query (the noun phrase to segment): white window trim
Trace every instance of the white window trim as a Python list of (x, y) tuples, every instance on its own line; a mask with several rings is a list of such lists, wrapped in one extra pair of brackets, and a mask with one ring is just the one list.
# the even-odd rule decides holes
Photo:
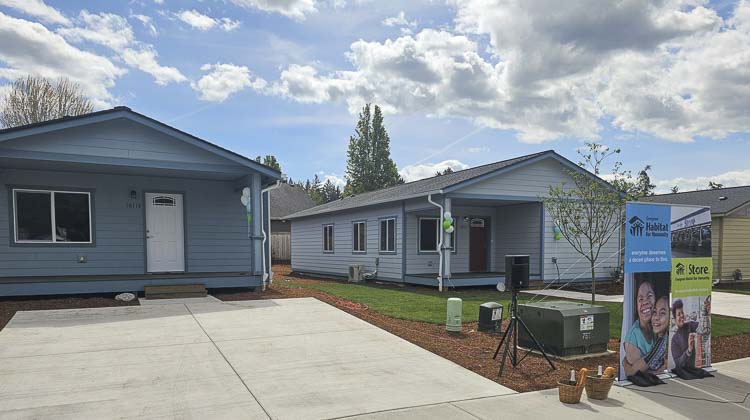
[[(93, 218), (91, 204), (91, 193), (83, 191), (52, 190), (36, 189), (15, 188), (11, 190), (13, 205), (13, 213), (14, 243), (21, 244), (64, 244), (69, 245), (73, 244), (80, 245), (93, 244), (93, 239), (94, 235), (92, 222)], [(16, 195), (17, 192), (40, 193), (50, 193), (51, 233), (52, 240), (18, 240), (18, 215)], [(55, 193), (76, 194), (86, 195), (88, 199), (89, 229), (89, 241), (84, 242), (80, 241), (75, 242), (69, 241), (57, 241), (55, 206)]]
[[(418, 253), (429, 254), (438, 254), (438, 245), (440, 241), (441, 219), (438, 217), (423, 216), (425, 217), (418, 217), (418, 221), (417, 226), (418, 227), (417, 244)], [(421, 238), (421, 234), (422, 230), (421, 223), (422, 220), (436, 220), (437, 229), (436, 244), (436, 250), (423, 250), (421, 247), (422, 243)], [(454, 231), (451, 235), (451, 239), (454, 245), (450, 251), (455, 254), (457, 251), (457, 232), (456, 217), (453, 218)]]
[[(379, 232), (378, 245), (379, 252), (384, 253), (396, 253), (396, 217), (387, 217), (379, 220), (378, 231)], [(382, 249), (382, 241), (380, 237), (382, 234), (382, 224), (386, 222), (386, 249)], [(394, 222), (393, 223), (393, 230), (394, 234), (392, 243), (389, 242), (388, 227), (387, 223), (390, 221)], [(393, 248), (391, 249), (389, 248), (389, 244)]]
[[(352, 222), (352, 252), (359, 254), (367, 254), (367, 223), (364, 219), (360, 221), (356, 221)], [(356, 247), (358, 244), (360, 242), (356, 240), (357, 225), (361, 225), (359, 224), (363, 225), (362, 234), (364, 235), (364, 239), (363, 243), (365, 248), (361, 250), (357, 250)]]
[[(334, 237), (335, 233), (334, 228), (334, 224), (330, 223), (332, 224), (324, 224), (323, 227), (323, 252), (326, 253), (334, 253), (335, 251)], [(325, 248), (327, 237), (327, 232), (326, 232), (329, 227), (331, 229), (330, 246), (331, 246), (330, 250)]]

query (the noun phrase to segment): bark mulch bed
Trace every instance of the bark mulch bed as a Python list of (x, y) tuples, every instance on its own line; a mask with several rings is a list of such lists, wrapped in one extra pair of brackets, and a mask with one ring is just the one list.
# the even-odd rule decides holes
[[(305, 297), (314, 297), (458, 364), (487, 378), (519, 392), (524, 392), (554, 388), (558, 380), (568, 378), (570, 369), (579, 370), (582, 366), (594, 371), (598, 365), (618, 367), (618, 351), (607, 356), (575, 361), (563, 361), (552, 359), (558, 369), (552, 371), (542, 356), (531, 354), (514, 370), (507, 361), (505, 371), (502, 377), (497, 377), (501, 359), (493, 360), (492, 357), (501, 336), (497, 334), (492, 334), (476, 331), (477, 323), (465, 323), (461, 333), (448, 333), (443, 325), (403, 320), (389, 317), (371, 310), (364, 305), (346, 300), (317, 290), (286, 286), (284, 280), (315, 283), (322, 280), (305, 280), (301, 277), (287, 274), (287, 269), (276, 267), (276, 279), (271, 287), (263, 292), (221, 290), (213, 290), (212, 294), (219, 299), (227, 301)], [(746, 357), (750, 357), (750, 334), (729, 337), (721, 337), (714, 339), (712, 359), (716, 362)], [(608, 345), (611, 350), (619, 350), (619, 340), (610, 339)], [(502, 327), (507, 327), (507, 320)]]
[(0, 330), (5, 327), (17, 311), (49, 310), (106, 307), (127, 306), (140, 305), (137, 299), (130, 302), (122, 302), (114, 299), (114, 294), (108, 295), (78, 295), (56, 296), (14, 297), (4, 298), (0, 299)]

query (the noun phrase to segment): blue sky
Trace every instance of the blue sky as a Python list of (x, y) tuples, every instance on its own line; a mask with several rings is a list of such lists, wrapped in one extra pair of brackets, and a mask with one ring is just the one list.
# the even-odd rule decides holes
[(0, 0), (0, 91), (15, 77), (29, 73), (52, 77), (66, 76), (81, 84), (100, 109), (121, 104), (245, 155), (276, 154), (287, 174), (295, 180), (315, 175), (343, 181), (347, 143), (356, 121), (356, 110), (369, 101), (383, 106), (394, 159), (407, 179), (428, 175), (438, 167), (465, 168), (551, 148), (573, 160), (584, 141), (593, 140), (621, 149), (624, 166), (635, 171), (650, 163), (653, 177), (663, 192), (676, 183), (683, 191), (705, 186), (709, 179), (729, 185), (750, 184), (750, 61), (750, 5), (745, 1), (704, 2), (700, 0), (622, 1), (618, 7), (596, 0), (560, 2), (543, 0), (514, 1), (468, 0), (427, 1), (309, 0), (241, 0), (90, 2), (80, 1)]

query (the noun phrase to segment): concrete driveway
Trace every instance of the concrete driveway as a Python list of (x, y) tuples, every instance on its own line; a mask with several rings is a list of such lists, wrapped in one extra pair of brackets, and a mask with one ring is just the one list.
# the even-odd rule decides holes
[(233, 418), (335, 418), (505, 395), (514, 392), (318, 300), (308, 298), (220, 303), (214, 302), (89, 309), (19, 312), (0, 334), (0, 418), (101, 418), (124, 417)]

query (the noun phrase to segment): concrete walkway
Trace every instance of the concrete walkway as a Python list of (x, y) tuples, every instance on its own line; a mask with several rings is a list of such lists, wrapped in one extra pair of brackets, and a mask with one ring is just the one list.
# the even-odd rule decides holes
[(106, 419), (111, 418), (205, 418), (310, 419), (336, 418), (507, 395), (515, 392), (318, 300), (307, 298), (223, 303), (217, 302), (170, 304), (108, 308), (19, 312), (0, 333), (0, 418)]
[[(750, 319), (750, 295), (712, 291), (712, 313), (719, 315)], [(551, 288), (546, 290), (525, 290), (521, 292), (523, 293), (540, 296), (539, 299), (545, 296), (544, 300), (549, 301), (557, 298), (562, 299), (569, 299), (586, 301), (590, 301), (591, 297), (590, 293), (561, 290), (555, 290)], [(595, 299), (599, 302), (623, 302), (623, 295), (601, 295), (597, 294)]]
[(682, 419), (731, 419), (750, 418), (750, 398), (741, 403), (750, 390), (750, 358), (736, 361), (716, 364), (718, 371), (715, 378), (692, 381), (684, 381), (677, 379), (668, 380), (667, 384), (649, 388), (613, 387), (608, 400), (600, 401), (586, 399), (585, 391), (580, 404), (570, 405), (560, 403), (556, 389), (537, 392), (485, 398), (367, 414), (352, 418), (378, 420), (407, 418), (412, 419), (425, 419), (447, 418), (459, 420), (498, 419), (601, 419), (605, 418), (628, 419), (655, 418), (671, 420)]

